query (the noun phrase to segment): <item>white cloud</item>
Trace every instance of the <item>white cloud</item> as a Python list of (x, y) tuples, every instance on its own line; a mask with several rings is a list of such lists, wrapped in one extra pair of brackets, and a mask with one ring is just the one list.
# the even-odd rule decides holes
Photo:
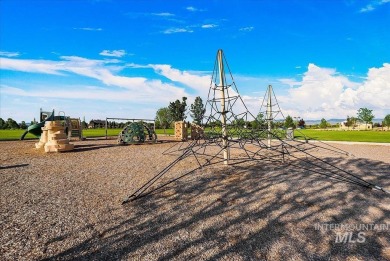
[(334, 69), (322, 68), (313, 64), (309, 64), (307, 72), (305, 72), (301, 81), (294, 79), (280, 79), (281, 82), (290, 86), (288, 94), (278, 97), (285, 112), (285, 115), (288, 114), (295, 116), (300, 116), (306, 119), (335, 118), (356, 115), (356, 111), (361, 107), (367, 107), (373, 109), (376, 117), (383, 117), (387, 110), (389, 110), (390, 92), (390, 64), (385, 64), (379, 68), (373, 68), (369, 69), (367, 77), (362, 83), (353, 82), (345, 76), (341, 75)]
[(297, 86), (301, 84), (301, 82), (300, 82), (295, 79), (285, 78), (281, 78), (283, 79), (279, 79), (280, 82), (284, 84), (289, 85), (291, 87)]
[(108, 50), (104, 50), (99, 54), (103, 56), (118, 57), (122, 57), (127, 54), (125, 50), (111, 50), (113, 51)]
[(139, 69), (140, 68), (151, 68), (151, 67), (147, 65), (142, 65), (133, 63), (129, 63), (125, 65), (126, 67)]
[(371, 3), (366, 5), (365, 7), (361, 8), (359, 12), (362, 13), (370, 12), (373, 11), (379, 7), (387, 3), (390, 3), (390, 0), (383, 0), (379, 1), (375, 0), (377, 1), (372, 1)]
[(209, 28), (214, 28), (219, 26), (215, 24), (205, 24), (200, 27), (206, 29)]
[(6, 70), (11, 70), (18, 71), (35, 73), (54, 74), (60, 75), (61, 74), (59, 70), (60, 63), (51, 61), (43, 60), (29, 60), (15, 59), (5, 58), (1, 57), (0, 59), (1, 69)]
[(367, 78), (363, 84), (359, 86), (356, 90), (353, 90), (352, 95), (355, 94), (356, 99), (361, 102), (361, 104), (369, 106), (380, 109), (383, 108), (390, 109), (390, 63), (384, 63), (383, 67), (377, 68), (370, 68), (368, 74)]
[[(129, 77), (117, 75), (114, 73), (126, 67), (118, 64), (120, 61), (114, 59), (110, 60), (95, 60), (74, 56), (61, 56), (62, 61), (34, 60), (26, 60), (18, 59), (0, 58), (0, 62), (3, 70), (10, 70), (34, 73), (38, 73), (60, 75), (64, 75), (64, 71), (91, 78), (96, 79), (109, 86), (116, 86), (118, 87), (136, 91), (142, 90), (147, 93), (151, 93), (156, 88), (161, 88), (156, 85), (156, 80), (149, 80), (143, 77)], [(169, 85), (162, 85), (168, 88), (174, 87)]]
[(238, 30), (243, 31), (249, 32), (255, 29), (254, 28), (253, 26), (248, 26), (250, 27), (243, 27)]
[(187, 9), (185, 10), (192, 12), (203, 12), (207, 10), (205, 9), (200, 9), (193, 6), (189, 6), (185, 8)]
[(367, 5), (367, 6), (360, 9), (360, 11), (361, 13), (368, 12), (375, 10), (375, 8), (370, 4)]
[(154, 69), (156, 73), (162, 75), (172, 81), (181, 83), (189, 87), (194, 90), (198, 91), (203, 97), (207, 94), (210, 84), (210, 76), (198, 75), (192, 73), (192, 74), (186, 71), (181, 71), (177, 69), (171, 67), (171, 65), (161, 64), (153, 64), (151, 65), (147, 65)]
[[(1, 97), (7, 100), (2, 100), (2, 111), (13, 109), (17, 110), (6, 96), (17, 98), (18, 97), (31, 97), (35, 99), (52, 99), (68, 100), (81, 99), (85, 101), (89, 101), (99, 100), (107, 102), (119, 101), (122, 104), (134, 103), (139, 104), (153, 104), (151, 106), (165, 106), (170, 101), (186, 96), (191, 103), (196, 95), (207, 96), (207, 92), (210, 80), (208, 76), (203, 76), (202, 72), (198, 72), (181, 71), (169, 65), (147, 65), (125, 64), (117, 59), (105, 60), (95, 60), (74, 56), (62, 56), (60, 61), (40, 60), (26, 60), (20, 59), (0, 58), (1, 69), (34, 73), (57, 75), (60, 77), (75, 77), (77, 75), (97, 80), (102, 84), (94, 85), (76, 85), (72, 84), (64, 85), (50, 82), (43, 84), (34, 83), (29, 81), (22, 85), (16, 84), (9, 84), (4, 82), (1, 86)], [(165, 76), (168, 80), (164, 81), (150, 77), (131, 77), (118, 75), (118, 72), (124, 68), (151, 68), (159, 75)], [(113, 108), (110, 107), (105, 109), (112, 114)], [(101, 103), (102, 108), (109, 105)], [(191, 89), (190, 95), (186, 90)], [(63, 79), (57, 82), (63, 82)]]
[(188, 6), (186, 9), (189, 11), (190, 11), (194, 12), (198, 10), (198, 9), (192, 6)]
[(81, 28), (72, 28), (75, 30), (91, 31), (103, 31), (103, 29), (101, 28), (95, 28), (87, 27), (83, 27)]
[(183, 33), (192, 33), (193, 31), (192, 29), (184, 28), (170, 28), (162, 32), (165, 34)]
[(117, 101), (143, 103), (150, 104), (148, 103), (162, 102), (167, 103), (172, 100), (172, 97), (181, 97), (187, 95), (184, 90), (178, 88), (173, 90), (169, 84), (163, 84), (158, 81), (150, 81), (150, 86), (154, 88), (155, 93), (159, 95), (157, 100), (152, 98), (154, 94), (148, 90), (146, 92), (142, 91), (126, 90), (119, 90), (105, 89), (93, 86), (76, 86), (78, 87), (67, 86), (45, 89), (37, 87), (32, 91), (23, 90), (22, 88), (12, 87), (5, 85), (1, 85), (1, 89), (2, 95), (9, 95), (27, 97), (49, 98), (70, 99), (86, 99), (90, 100)]
[(21, 55), (20, 54), (19, 52), (14, 52), (0, 51), (0, 56), (12, 57), (16, 57)]
[(175, 16), (174, 14), (167, 12), (162, 12), (160, 13), (153, 13), (151, 14), (155, 16), (166, 17), (170, 17)]

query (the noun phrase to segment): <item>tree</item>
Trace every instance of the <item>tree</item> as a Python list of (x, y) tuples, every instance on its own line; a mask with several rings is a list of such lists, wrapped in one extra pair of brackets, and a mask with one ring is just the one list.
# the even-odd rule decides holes
[(11, 118), (8, 118), (6, 123), (7, 127), (7, 129), (19, 129), (20, 127), (17, 123), (16, 121)]
[(23, 129), (27, 129), (27, 125), (26, 125), (25, 121), (22, 121), (20, 125), (20, 128)]
[(186, 103), (187, 97), (183, 97), (181, 103), (178, 99), (174, 102), (170, 102), (168, 108), (173, 121), (184, 121), (186, 117), (185, 113), (187, 108), (186, 109), (187, 105)]
[(349, 130), (349, 127), (353, 125), (352, 118), (348, 116), (347, 117), (346, 121), (345, 126), (348, 127)]
[(82, 129), (87, 129), (88, 127), (88, 125), (86, 121), (85, 122), (85, 117), (84, 115), (83, 120), (81, 123)]
[(295, 125), (293, 120), (291, 116), (288, 115), (285, 120), (284, 125), (285, 128), (295, 128)]
[(366, 123), (366, 127), (367, 129), (367, 124), (372, 122), (374, 116), (372, 112), (373, 111), (366, 108), (360, 108), (357, 113), (357, 118), (361, 121)]
[(233, 122), (232, 121), (233, 125), (241, 127), (244, 127), (246, 124), (245, 120), (242, 118), (236, 118)]
[(384, 117), (383, 124), (382, 122), (383, 126), (387, 126), (388, 130), (390, 126), (390, 114), (388, 114)]
[(6, 123), (1, 117), (0, 120), (0, 129), (6, 129), (7, 125), (6, 127)]
[(252, 122), (252, 127), (256, 129), (258, 128), (263, 129), (266, 123), (264, 118), (264, 114), (261, 112), (260, 111), (256, 117), (255, 121)]
[(345, 123), (345, 126), (349, 128), (350, 127), (355, 127), (358, 120), (356, 117), (350, 117), (348, 115)]
[(167, 107), (162, 107), (164, 108), (160, 108), (156, 113), (156, 125), (157, 125), (164, 129), (164, 134), (166, 134), (166, 127), (167, 129), (170, 125), (172, 121), (172, 117), (170, 111)]
[(298, 126), (301, 128), (305, 128), (305, 121), (302, 119), (300, 119), (298, 123)]
[(350, 118), (351, 120), (352, 125), (354, 128), (357, 124), (358, 120), (356, 117), (352, 117)]
[(321, 128), (326, 128), (328, 124), (326, 120), (323, 118), (322, 118), (320, 123), (319, 126)]
[(272, 128), (283, 128), (284, 124), (284, 122), (280, 121), (273, 121), (272, 124)]
[(194, 102), (195, 103), (191, 104), (190, 115), (193, 119), (196, 124), (200, 125), (205, 114), (206, 110), (204, 107), (202, 99), (198, 96), (199, 97), (196, 97)]
[(36, 124), (37, 124), (37, 122), (35, 118), (34, 117), (33, 121), (30, 122), (30, 126)]
[(208, 122), (208, 126), (214, 128), (212, 127), (217, 127), (222, 125), (222, 122), (219, 120), (211, 120)]

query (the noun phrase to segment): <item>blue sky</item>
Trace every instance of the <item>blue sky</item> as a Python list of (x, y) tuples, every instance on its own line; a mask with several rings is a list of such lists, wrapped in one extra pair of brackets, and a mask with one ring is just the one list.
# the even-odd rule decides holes
[(257, 114), (267, 86), (272, 83), (284, 113), (309, 119), (353, 117), (361, 106), (371, 108), (378, 119), (390, 112), (390, 0), (278, 1), (99, 1), (40, 1), (0, 0), (0, 117), (29, 121), (39, 116), (39, 109), (62, 111), (73, 117), (84, 117), (88, 120), (109, 117), (142, 118), (154, 118), (156, 110), (183, 96), (187, 96), (190, 104), (197, 95), (206, 100), (217, 49), (223, 49), (239, 90), (252, 113)]

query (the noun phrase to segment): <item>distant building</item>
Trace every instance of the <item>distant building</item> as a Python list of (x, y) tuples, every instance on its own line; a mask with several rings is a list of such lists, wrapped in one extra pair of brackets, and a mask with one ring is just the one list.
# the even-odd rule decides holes
[(346, 126), (347, 122), (348, 121), (344, 121), (340, 123), (340, 129), (343, 130), (372, 130), (372, 124), (368, 123), (369, 124), (363, 123), (355, 123), (354, 125), (350, 126)]
[(88, 127), (89, 129), (100, 128), (105, 128), (105, 126), (106, 122), (103, 120), (91, 120), (89, 124), (88, 123)]

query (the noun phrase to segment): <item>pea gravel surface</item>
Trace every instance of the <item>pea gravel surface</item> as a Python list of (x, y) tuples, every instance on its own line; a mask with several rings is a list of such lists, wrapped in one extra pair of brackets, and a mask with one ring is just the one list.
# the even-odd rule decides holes
[[(117, 146), (115, 140), (88, 140), (84, 141), (73, 141), (76, 150), (65, 153), (45, 153), (34, 148), (34, 141), (0, 141), (0, 260), (390, 260), (390, 195), (343, 182), (339, 182), (286, 164), (272, 164), (265, 162), (250, 162), (232, 166), (209, 166), (185, 176), (145, 197), (123, 205), (121, 201), (177, 157), (162, 154), (173, 142), (139, 145)], [(390, 146), (331, 144), (355, 156), (341, 156), (332, 152), (312, 151), (315, 155), (390, 191)], [(180, 176), (197, 164), (194, 158), (188, 158), (174, 167), (171, 172), (158, 181), (156, 186)], [(382, 225), (365, 230), (356, 229), (357, 224), (388, 224), (387, 228)], [(347, 231), (341, 227), (325, 228), (324, 224), (348, 225), (354, 229)], [(350, 238), (343, 242), (338, 242), (346, 232)]]

